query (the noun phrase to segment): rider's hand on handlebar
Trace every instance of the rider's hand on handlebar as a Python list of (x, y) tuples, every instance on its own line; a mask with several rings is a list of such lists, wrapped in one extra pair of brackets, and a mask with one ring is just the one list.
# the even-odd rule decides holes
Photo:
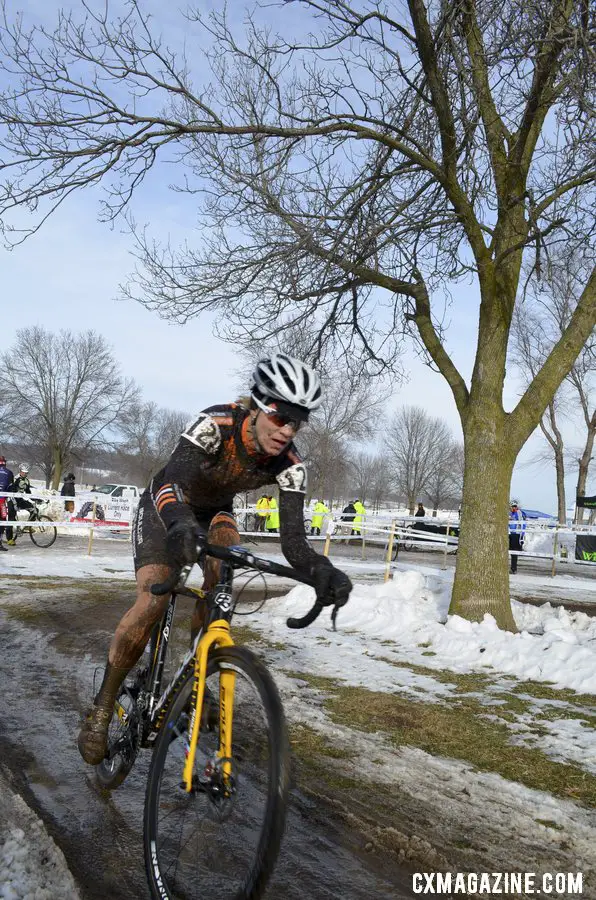
[(315, 589), (318, 601), (325, 606), (334, 605), (339, 608), (347, 603), (352, 587), (351, 581), (345, 573), (330, 565), (331, 566), (320, 567), (314, 572), (315, 580)]
[(202, 534), (195, 522), (183, 520), (172, 523), (167, 530), (166, 545), (167, 553), (174, 567), (180, 570), (185, 566), (193, 566), (197, 561), (197, 544)]

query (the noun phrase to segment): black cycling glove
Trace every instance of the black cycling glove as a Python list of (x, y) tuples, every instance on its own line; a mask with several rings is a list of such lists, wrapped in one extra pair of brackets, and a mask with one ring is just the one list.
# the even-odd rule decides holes
[(197, 539), (203, 533), (198, 527), (193, 518), (186, 520), (179, 520), (171, 524), (167, 530), (166, 545), (167, 554), (173, 566), (179, 570), (188, 565), (194, 565), (197, 561)]
[(314, 573), (317, 600), (325, 606), (329, 605), (342, 606), (347, 603), (352, 587), (352, 583), (348, 576), (343, 572), (329, 564), (325, 566), (318, 566)]

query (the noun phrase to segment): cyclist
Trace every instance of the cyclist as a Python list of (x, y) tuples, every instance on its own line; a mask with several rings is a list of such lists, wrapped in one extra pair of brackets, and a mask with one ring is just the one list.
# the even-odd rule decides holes
[[(31, 494), (31, 484), (28, 475), (30, 469), (28, 464), (21, 463), (18, 474), (14, 480), (12, 490), (16, 494)], [(21, 497), (15, 497), (8, 500), (9, 517), (16, 520), (18, 510), (23, 509), (30, 511), (34, 509), (34, 505), (30, 502)], [(7, 544), (12, 546), (16, 543), (13, 532), (13, 536), (7, 539)]]
[[(283, 354), (276, 354), (256, 364), (250, 398), (243, 402), (210, 407), (199, 414), (185, 428), (166, 466), (157, 474), (141, 497), (133, 526), (133, 548), (137, 586), (136, 601), (121, 620), (112, 639), (102, 684), (82, 727), (77, 745), (84, 760), (95, 766), (105, 757), (107, 733), (116, 697), (126, 675), (141, 656), (153, 628), (163, 614), (169, 598), (153, 596), (150, 587), (169, 578), (171, 571), (196, 562), (197, 533), (207, 534), (209, 542), (227, 546), (241, 543), (233, 515), (233, 498), (238, 492), (253, 490), (276, 482), (280, 490), (280, 525), (281, 549), (290, 565), (314, 578), (317, 597), (323, 604), (345, 604), (352, 586), (348, 577), (310, 547), (305, 534), (303, 513), (307, 471), (293, 444), (294, 435), (322, 401), (320, 378), (306, 363)], [(203, 590), (208, 591), (217, 583), (219, 567), (217, 560), (207, 559), (204, 570)], [(202, 626), (206, 604), (198, 602), (190, 630), (196, 636)]]
[[(13, 472), (7, 468), (5, 456), (0, 455), (0, 493), (10, 493), (13, 489)], [(9, 509), (6, 497), (0, 496), (0, 521), (7, 520)], [(4, 527), (0, 529), (0, 551), (6, 551), (7, 549), (2, 542), (2, 535), (6, 530), (7, 542), (12, 540), (13, 531), (11, 527)]]

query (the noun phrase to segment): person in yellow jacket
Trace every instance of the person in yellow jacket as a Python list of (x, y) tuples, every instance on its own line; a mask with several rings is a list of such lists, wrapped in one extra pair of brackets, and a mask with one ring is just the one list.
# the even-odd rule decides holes
[(364, 523), (364, 518), (366, 514), (366, 511), (364, 506), (360, 500), (355, 500), (353, 504), (356, 514), (352, 523), (352, 535), (356, 534), (360, 536)]
[(269, 513), (266, 520), (266, 528), (267, 532), (278, 532), (280, 523), (278, 504), (273, 496), (268, 496), (269, 508)]
[(256, 503), (257, 516), (256, 517), (256, 531), (261, 533), (265, 531), (267, 517), (269, 516), (269, 508), (270, 510), (269, 500), (267, 495), (263, 495)]
[(311, 535), (320, 535), (321, 531), (324, 514), (329, 513), (329, 509), (322, 500), (318, 500), (314, 505), (313, 514), (311, 522)]

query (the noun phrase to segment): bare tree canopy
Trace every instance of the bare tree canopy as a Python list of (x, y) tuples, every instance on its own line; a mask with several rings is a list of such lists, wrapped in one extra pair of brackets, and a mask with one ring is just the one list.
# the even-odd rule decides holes
[(276, 342), (267, 344), (260, 340), (250, 339), (247, 344), (244, 364), (238, 372), (243, 392), (249, 386), (256, 361), (276, 352), (284, 352), (312, 362), (320, 374), (322, 386), (322, 402), (320, 407), (310, 415), (308, 426), (300, 431), (296, 442), (309, 468), (309, 495), (324, 498), (331, 504), (353, 490), (351, 483), (351, 445), (355, 442), (375, 442), (380, 429), (384, 426), (384, 410), (390, 391), (379, 378), (374, 378), (365, 371), (334, 362), (329, 345), (322, 351), (316, 349), (316, 332), (310, 324), (302, 328), (290, 327), (285, 329)]
[(406, 503), (412, 516), (416, 505), (428, 491), (438, 471), (445, 471), (444, 461), (451, 451), (453, 439), (448, 427), (442, 420), (430, 416), (420, 407), (411, 406), (402, 408), (396, 412), (389, 426), (386, 439), (386, 447), (390, 461), (393, 484), (400, 494), (406, 498)]
[[(304, 0), (292, 5), (288, 37), (259, 25), (260, 9), (237, 27), (227, 21), (225, 9), (203, 18), (196, 9), (187, 13), (186, 38), (210, 65), (210, 80), (200, 81), (185, 58), (166, 47), (136, 0), (128, 0), (125, 14), (110, 20), (106, 4), (89, 1), (84, 22), (62, 13), (55, 30), (26, 32), (20, 18), (6, 21), (0, 36), (6, 87), (0, 100), (3, 185), (0, 189), (0, 211), (8, 242), (24, 238), (26, 231), (12, 231), (11, 212), (23, 205), (37, 214), (33, 230), (76, 189), (99, 181), (107, 186), (104, 215), (110, 219), (126, 209), (136, 189), (159, 158), (179, 162), (177, 184), (199, 207), (200, 238), (180, 251), (155, 245), (149, 235), (137, 233), (141, 269), (127, 292), (162, 314), (182, 321), (207, 309), (219, 311), (227, 335), (274, 334), (289, 324), (317, 323), (319, 350), (332, 338), (350, 358), (382, 370), (393, 363), (403, 327), (410, 328), (427, 358), (448, 381), (461, 418), (466, 452), (460, 547), (451, 610), (475, 619), (491, 611), (500, 625), (513, 629), (507, 570), (507, 500), (514, 461), (591, 332), (596, 320), (596, 275), (592, 269), (561, 336), (512, 412), (503, 410), (503, 387), (509, 335), (524, 259), (532, 259), (535, 278), (548, 251), (555, 245), (582, 246), (593, 237), (596, 60), (593, 15), (586, 0), (463, 0), (457, 3), (346, 3), (335, 0)], [(477, 354), (469, 385), (447, 350), (441, 321), (447, 289), (455, 299), (471, 277), (480, 296)]]
[[(580, 294), (593, 266), (594, 250), (581, 253), (572, 248), (558, 248), (549, 258), (544, 269), (544, 279), (526, 294), (525, 302), (517, 307), (514, 314), (510, 357), (525, 374), (522, 379), (527, 387), (567, 328)], [(596, 370), (595, 339), (594, 331), (580, 352), (567, 377), (550, 401), (539, 426), (549, 446), (555, 465), (559, 522), (566, 523), (565, 470), (566, 458), (578, 469), (576, 494), (584, 496), (596, 430), (596, 408), (593, 395)], [(561, 425), (561, 419), (577, 420), (578, 411), (581, 421), (580, 430), (585, 429), (583, 447), (577, 451), (566, 450)], [(580, 522), (583, 511), (577, 510)]]
[(15, 345), (2, 354), (0, 369), (0, 422), (5, 435), (31, 445), (34, 441), (40, 452), (38, 459), (53, 488), (58, 487), (64, 465), (71, 461), (73, 453), (84, 451), (95, 443), (117, 420), (137, 394), (133, 381), (123, 379), (105, 339), (92, 331), (77, 334), (63, 330), (58, 336), (37, 326), (17, 331)]
[(117, 424), (122, 440), (118, 447), (119, 465), (125, 468), (128, 478), (139, 484), (147, 484), (151, 478), (167, 460), (178, 440), (190, 415), (159, 407), (153, 402), (136, 399), (121, 415)]

